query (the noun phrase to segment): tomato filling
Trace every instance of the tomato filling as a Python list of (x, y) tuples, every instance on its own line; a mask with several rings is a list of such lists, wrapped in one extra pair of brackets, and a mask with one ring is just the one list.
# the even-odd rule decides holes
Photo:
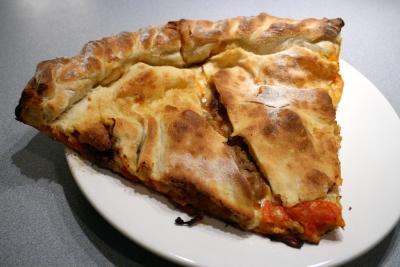
[(317, 238), (321, 233), (338, 226), (344, 226), (344, 222), (341, 215), (341, 211), (338, 205), (330, 201), (318, 200), (306, 201), (289, 208), (285, 208), (279, 205), (274, 204), (270, 202), (266, 202), (263, 207), (263, 222), (267, 224), (277, 225), (275, 226), (285, 227), (290, 220), (296, 221), (302, 225), (304, 229), (304, 236), (313, 239)]
[(265, 202), (264, 206), (263, 207), (263, 222), (267, 224), (276, 225), (274, 226), (284, 227), (290, 219), (283, 206), (276, 205), (271, 202)]
[(338, 205), (332, 202), (328, 201), (318, 200), (312, 201), (307, 201), (286, 209), (287, 212), (290, 218), (300, 223), (304, 228), (304, 235), (308, 237), (313, 237), (322, 233), (337, 226), (344, 226), (344, 222), (341, 215), (341, 210)]

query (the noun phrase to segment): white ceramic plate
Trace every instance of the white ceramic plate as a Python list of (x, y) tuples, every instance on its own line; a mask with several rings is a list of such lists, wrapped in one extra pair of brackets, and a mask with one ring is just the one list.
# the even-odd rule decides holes
[(282, 244), (254, 234), (246, 233), (231, 227), (225, 227), (224, 223), (207, 218), (204, 223), (191, 228), (175, 226), (174, 221), (177, 216), (183, 216), (183, 213), (173, 207), (165, 198), (151, 192), (139, 185), (133, 185), (107, 171), (93, 166), (80, 158), (70, 150), (66, 151), (67, 159), (72, 173), (83, 193), (102, 216), (116, 228), (128, 237), (148, 249), (169, 259), (187, 265), (206, 266), (325, 266), (343, 263), (361, 254), (379, 242), (395, 226), (400, 214), (400, 159), (400, 126), (399, 119), (391, 106), (371, 82), (346, 62), (341, 61), (341, 71), (345, 84), (344, 92), (338, 111), (337, 119), (341, 126), (343, 139), (340, 155), (344, 180), (342, 188), (344, 217), (346, 222), (346, 228), (327, 235), (318, 246), (305, 244), (301, 249), (294, 249)]

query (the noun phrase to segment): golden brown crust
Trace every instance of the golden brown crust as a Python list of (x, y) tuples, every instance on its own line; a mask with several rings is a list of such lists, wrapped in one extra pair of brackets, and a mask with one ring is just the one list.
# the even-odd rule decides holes
[[(176, 183), (181, 184), (183, 188), (191, 188), (200, 195), (209, 199), (207, 206), (213, 203), (227, 214), (237, 219), (233, 220), (245, 228), (254, 218), (254, 206), (260, 206), (260, 202), (270, 191), (251, 187), (255, 182), (255, 178), (248, 173), (240, 170), (236, 162), (234, 150), (226, 144), (227, 140), (214, 129), (201, 114), (206, 111), (201, 107), (204, 99), (211, 95), (199, 68), (187, 69), (179, 69), (172, 67), (153, 67), (140, 63), (129, 68), (124, 76), (109, 87), (99, 87), (78, 103), (51, 125), (54, 130), (64, 134), (70, 132), (73, 143), (86, 145), (78, 146), (78, 151), (84, 154), (96, 154), (103, 155), (103, 151), (113, 151), (111, 156), (97, 161), (129, 178), (134, 177), (152, 188), (176, 198), (183, 189), (175, 189)], [(180, 195), (180, 205), (185, 205)], [(193, 205), (193, 200), (185, 204)]]
[(256, 160), (260, 166), (261, 171), (267, 176), (274, 194), (279, 196), (285, 206), (291, 206), (303, 201), (325, 198), (329, 190), (335, 183), (340, 185), (340, 168), (337, 156), (340, 138), (338, 134), (334, 108), (328, 94), (318, 89), (298, 89), (268, 86), (263, 85), (264, 80), (257, 84), (243, 68), (236, 67), (221, 70), (215, 74), (214, 81), (222, 102), (227, 108), (228, 114), (234, 128), (233, 135), (238, 135), (243, 137), (250, 147)]
[[(130, 33), (123, 33), (86, 44), (79, 55), (68, 59), (62, 58), (41, 62), (34, 76), (23, 91), (16, 113), (17, 119), (41, 130), (99, 164), (166, 195), (184, 209), (195, 209), (235, 223), (244, 229), (266, 234), (291, 236), (317, 243), (324, 230), (310, 237), (304, 234), (305, 227), (283, 214), (284, 208), (306, 201), (320, 199), (337, 202), (337, 192), (327, 192), (332, 188), (337, 188), (341, 181), (337, 154), (339, 139), (339, 131), (335, 121), (335, 108), (340, 99), (343, 82), (338, 74), (339, 34), (343, 23), (341, 19), (309, 19), (300, 21), (277, 18), (264, 14), (253, 17), (238, 17), (214, 22), (183, 20), (169, 23), (161, 27), (151, 27)], [(292, 173), (299, 176), (300, 185), (295, 189), (284, 185), (291, 182)], [(277, 206), (278, 215), (264, 215), (267, 205)], [(280, 161), (287, 153), (287, 166), (282, 167)], [(232, 126), (220, 109), (227, 109)], [(243, 137), (249, 148), (241, 141), (233, 139), (235, 135)], [(342, 224), (329, 224), (330, 230)], [(291, 174), (282, 177), (273, 172)], [(222, 101), (218, 105), (218, 93)], [(279, 111), (272, 115), (271, 109)]]
[(331, 20), (325, 19), (320, 20), (312, 19), (300, 20), (282, 19), (262, 13), (254, 17), (237, 17), (230, 19), (213, 22), (204, 20), (193, 21), (187, 20), (182, 20), (181, 23), (183, 54), (184, 61), (189, 64), (203, 62), (210, 57), (224, 51), (228, 48), (240, 47), (251, 52), (262, 55), (274, 53), (285, 49), (287, 43), (301, 35), (301, 42), (313, 43), (325, 40), (336, 43), (340, 42), (339, 36), (340, 30), (344, 23), (340, 18)]
[(153, 27), (130, 33), (123, 33), (97, 41), (92, 41), (85, 45), (80, 54), (69, 59), (63, 58), (46, 61), (39, 63), (32, 83), (23, 91), (28, 91), (27, 97), (22, 98), (16, 113), (18, 119), (39, 128), (53, 121), (73, 104), (83, 98), (90, 89), (100, 84), (107, 84), (119, 78), (128, 66), (137, 62), (144, 62), (154, 65), (162, 65), (183, 66), (184, 63), (180, 54), (180, 35), (174, 23), (170, 23), (162, 27)]
[(225, 144), (225, 138), (220, 135), (207, 123), (206, 119), (195, 112), (191, 110), (168, 112), (164, 117), (165, 133), (164, 142), (167, 144), (163, 154), (167, 179), (173, 178), (173, 180), (186, 183), (191, 183), (199, 191), (205, 193), (219, 202), (237, 215), (242, 219), (238, 221), (243, 223), (252, 219), (254, 215), (253, 206), (257, 199), (253, 199), (252, 189), (245, 176), (241, 173), (234, 160), (232, 149)]
[(257, 81), (261, 81), (265, 84), (302, 89), (321, 89), (327, 92), (332, 100), (335, 107), (336, 107), (341, 97), (343, 82), (339, 73), (339, 65), (337, 60), (339, 51), (339, 46), (333, 43), (322, 42), (311, 45), (295, 44), (280, 52), (269, 55), (257, 55), (246, 51), (240, 48), (231, 49), (216, 56), (210, 59), (203, 67), (208, 77), (212, 77), (219, 69), (240, 66), (250, 73), (253, 78)]
[(83, 98), (90, 89), (97, 85), (110, 83), (110, 78), (117, 79), (124, 71), (126, 66), (138, 62), (143, 62), (153, 65), (187, 66), (196, 63), (203, 62), (211, 56), (233, 47), (240, 47), (257, 54), (268, 54), (282, 50), (300, 35), (301, 42), (313, 43), (325, 40), (335, 43), (340, 43), (339, 32), (344, 23), (341, 19), (323, 20), (309, 19), (300, 21), (276, 18), (263, 13), (254, 17), (239, 17), (215, 22), (183, 20), (176, 22), (171, 22), (161, 27), (153, 27), (130, 33), (126, 32), (97, 41), (92, 41), (85, 45), (80, 54), (69, 59), (62, 58), (41, 62), (38, 66), (32, 82), (26, 88), (25, 97), (22, 98), (16, 113), (18, 119), (39, 128), (55, 119), (73, 104)]

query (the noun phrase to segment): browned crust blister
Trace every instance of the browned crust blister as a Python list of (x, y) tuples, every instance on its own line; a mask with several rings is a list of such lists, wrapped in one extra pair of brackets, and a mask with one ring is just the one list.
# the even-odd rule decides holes
[[(328, 191), (339, 186), (341, 179), (337, 155), (340, 138), (335, 119), (335, 108), (340, 99), (343, 83), (338, 72), (338, 59), (340, 44), (340, 31), (344, 24), (341, 19), (317, 19), (295, 20), (277, 18), (264, 13), (253, 17), (238, 17), (214, 22), (203, 20), (184, 20), (169, 22), (165, 25), (142, 29), (137, 32), (126, 32), (86, 44), (79, 54), (71, 58), (59, 58), (39, 63), (33, 78), (27, 83), (15, 112), (17, 119), (47, 133), (52, 137), (100, 164), (166, 195), (186, 210), (197, 210), (235, 223), (245, 229), (268, 234), (301, 236), (302, 228), (296, 221), (286, 227), (260, 227), (260, 209), (265, 201), (290, 206), (303, 201), (326, 197)], [(273, 155), (282, 158), (287, 148), (296, 150), (288, 160), (289, 167), (284, 170), (302, 173), (300, 191), (286, 196), (280, 184), (274, 180)], [(255, 86), (261, 87), (265, 84), (284, 88), (284, 98), (291, 100), (279, 112), (277, 123), (264, 114), (275, 108), (262, 100), (262, 90), (249, 98), (247, 94)], [(298, 94), (308, 90), (314, 91), (311, 101)], [(226, 110), (228, 114), (222, 114), (215, 101)], [(308, 162), (303, 168), (297, 163), (302, 160)], [(244, 139), (237, 142), (233, 136), (239, 136)], [(266, 145), (264, 152), (257, 149)]]

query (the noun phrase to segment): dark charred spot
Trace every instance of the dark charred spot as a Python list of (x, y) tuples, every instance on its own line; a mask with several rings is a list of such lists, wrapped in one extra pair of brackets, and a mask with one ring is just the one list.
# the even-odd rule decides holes
[(263, 127), (262, 132), (263, 134), (268, 137), (272, 135), (276, 132), (277, 129), (275, 128), (277, 127), (272, 124), (268, 123)]
[(294, 248), (301, 248), (304, 243), (305, 242), (299, 239), (294, 236), (288, 235), (283, 235), (281, 236), (271, 236), (271, 240), (285, 243), (287, 245)]
[(198, 127), (202, 125), (203, 121), (201, 116), (195, 112), (191, 110), (184, 110), (181, 115), (184, 120), (194, 127)]
[(279, 114), (280, 121), (280, 126), (285, 130), (289, 132), (293, 132), (298, 134), (302, 136), (306, 135), (306, 131), (303, 125), (300, 117), (294, 112), (288, 109), (282, 109), (280, 113)]
[(175, 137), (175, 139), (177, 142), (181, 142), (185, 133), (188, 131), (189, 127), (190, 126), (181, 121), (177, 120), (172, 123), (171, 131), (170, 132), (173, 137)]
[(175, 112), (179, 110), (175, 107), (170, 105), (166, 105), (164, 108), (164, 111), (167, 112)]
[(21, 97), (17, 106), (15, 109), (15, 115), (17, 120), (21, 121), (23, 120), (22, 115), (23, 117), (24, 107), (27, 102), (31, 102), (33, 101), (38, 102), (37, 106), (41, 100), (37, 98), (36, 83), (36, 79), (32, 78), (28, 83), (22, 93)]
[(43, 83), (39, 83), (41, 84), (38, 84), (37, 89), (38, 94), (42, 96), (43, 95), (45, 94), (48, 88), (47, 84)]
[(319, 186), (323, 186), (329, 179), (327, 175), (318, 170), (314, 169), (307, 173), (305, 177), (307, 180), (309, 182), (314, 185)]
[(175, 224), (181, 226), (186, 225), (184, 226), (189, 226), (189, 227), (194, 225), (195, 224), (199, 222), (203, 219), (203, 217), (202, 215), (198, 215), (187, 221), (184, 221), (181, 217), (177, 217), (175, 220)]

